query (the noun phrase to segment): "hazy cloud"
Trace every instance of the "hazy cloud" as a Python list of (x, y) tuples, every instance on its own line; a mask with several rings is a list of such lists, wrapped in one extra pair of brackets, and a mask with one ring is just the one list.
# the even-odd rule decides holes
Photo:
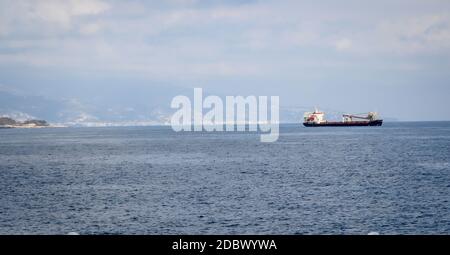
[[(115, 70), (119, 69), (153, 73), (163, 77), (177, 74), (172, 67), (177, 67), (180, 76), (213, 75), (258, 74), (254, 67), (239, 72), (232, 67), (244, 63), (255, 66), (266, 61), (263, 54), (292, 51), (287, 57), (294, 57), (298, 50), (322, 50), (333, 49), (359, 55), (386, 53), (418, 54), (443, 51), (447, 54), (450, 32), (449, 13), (442, 13), (443, 9), (428, 10), (421, 15), (407, 15), (400, 8), (397, 14), (387, 18), (383, 12), (378, 16), (371, 14), (363, 19), (362, 14), (371, 10), (356, 7), (355, 14), (339, 7), (332, 12), (319, 5), (280, 1), (244, 2), (226, 4), (219, 2), (207, 5), (197, 1), (170, 1), (160, 5), (136, 1), (129, 4), (114, 2), (84, 0), (80, 1), (46, 1), (1, 1), (2, 19), (0, 30), (2, 45), (1, 62), (17, 62), (29, 65), (84, 67), (92, 69)], [(283, 62), (273, 61), (273, 65), (283, 65)], [(264, 69), (259, 74), (270, 74)]]

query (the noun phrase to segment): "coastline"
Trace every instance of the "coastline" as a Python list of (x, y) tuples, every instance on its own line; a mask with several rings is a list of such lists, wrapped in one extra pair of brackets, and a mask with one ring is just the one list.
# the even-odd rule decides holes
[(44, 128), (64, 128), (68, 126), (56, 125), (39, 126), (25, 125), (2, 125), (1, 127), (0, 125), (0, 129), (16, 129), (14, 128), (23, 129), (27, 129)]

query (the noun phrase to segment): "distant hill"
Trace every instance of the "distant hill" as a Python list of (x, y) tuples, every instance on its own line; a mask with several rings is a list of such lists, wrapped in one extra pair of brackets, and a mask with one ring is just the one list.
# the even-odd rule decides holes
[(0, 117), (0, 125), (4, 125), (2, 126), (9, 125), (15, 125), (18, 123), (15, 120), (7, 117)]
[[(168, 124), (172, 115), (176, 110), (170, 108), (170, 102), (175, 95), (183, 95), (192, 96), (192, 89), (178, 89), (174, 91), (162, 88), (154, 89), (143, 86), (130, 86), (129, 90), (112, 86), (100, 94), (74, 94), (69, 97), (55, 97), (36, 95), (21, 91), (0, 87), (0, 115), (14, 120), (23, 122), (28, 120), (43, 119), (53, 124), (68, 126), (135, 126)], [(286, 106), (280, 105), (280, 123), (302, 123), (304, 112), (314, 110), (313, 106)], [(330, 120), (341, 120), (343, 112), (335, 111), (331, 109), (320, 109), (326, 111), (326, 118)]]
[(45, 127), (50, 125), (44, 120), (28, 120), (21, 122), (8, 117), (0, 117), (0, 126), (22, 127)]

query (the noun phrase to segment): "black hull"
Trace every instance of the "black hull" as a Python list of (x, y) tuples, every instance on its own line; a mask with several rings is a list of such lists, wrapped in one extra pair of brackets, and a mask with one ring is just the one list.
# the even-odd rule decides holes
[(342, 122), (326, 122), (318, 124), (316, 123), (304, 123), (302, 124), (306, 127), (323, 127), (327, 126), (332, 127), (338, 127), (357, 126), (381, 126), (383, 121), (384, 120), (375, 120), (373, 121), (362, 121)]

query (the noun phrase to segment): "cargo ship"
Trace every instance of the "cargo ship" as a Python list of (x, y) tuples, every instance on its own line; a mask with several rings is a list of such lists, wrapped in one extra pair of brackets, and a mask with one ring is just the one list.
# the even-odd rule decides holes
[(314, 127), (329, 126), (333, 127), (354, 126), (382, 126), (383, 120), (378, 118), (378, 114), (375, 112), (370, 112), (366, 114), (343, 114), (342, 116), (343, 120), (339, 122), (340, 121), (327, 121), (325, 118), (325, 113), (315, 109), (315, 112), (306, 112), (304, 115), (304, 120), (303, 125), (306, 127)]

